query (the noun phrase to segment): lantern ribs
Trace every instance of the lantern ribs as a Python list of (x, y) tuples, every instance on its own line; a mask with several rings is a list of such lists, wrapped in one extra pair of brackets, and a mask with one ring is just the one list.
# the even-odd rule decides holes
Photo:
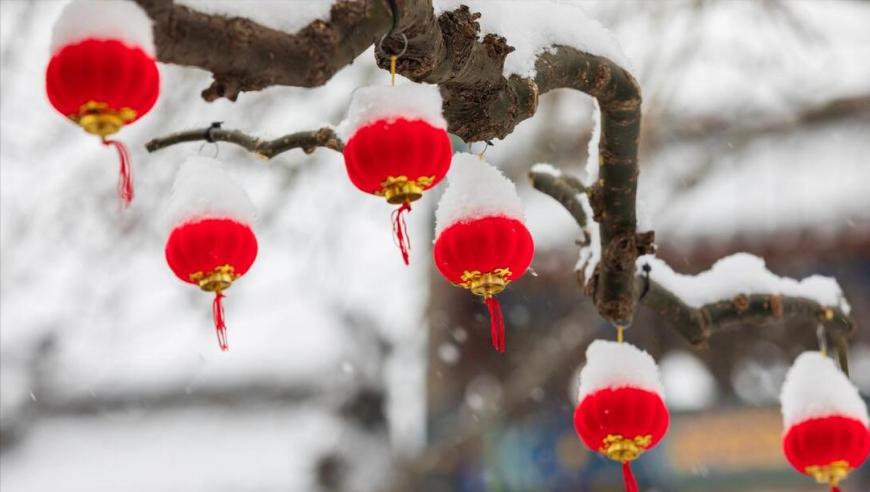
[(265, 140), (247, 135), (241, 131), (209, 127), (178, 132), (167, 136), (153, 139), (146, 143), (146, 148), (150, 153), (178, 143), (201, 141), (226, 142), (240, 146), (253, 153), (262, 159), (270, 159), (279, 154), (294, 149), (302, 149), (306, 154), (310, 154), (319, 147), (327, 148), (341, 152), (344, 145), (331, 128), (322, 128), (317, 130), (292, 133), (272, 140)]
[[(856, 327), (854, 321), (838, 306), (825, 306), (814, 300), (800, 297), (792, 297), (775, 294), (742, 294), (698, 307), (692, 307), (677, 295), (642, 273), (634, 275), (634, 292), (638, 301), (669, 322), (688, 342), (698, 347), (706, 347), (713, 333), (737, 326), (752, 326), (792, 320), (804, 323), (814, 330), (821, 324), (837, 353), (840, 366), (848, 373), (847, 340)], [(533, 170), (529, 174), (532, 186), (558, 201), (572, 216), (585, 234), (588, 220), (580, 202), (580, 195), (588, 192), (578, 178), (559, 172)], [(581, 287), (588, 291), (588, 283), (583, 281), (582, 272), (577, 272)]]

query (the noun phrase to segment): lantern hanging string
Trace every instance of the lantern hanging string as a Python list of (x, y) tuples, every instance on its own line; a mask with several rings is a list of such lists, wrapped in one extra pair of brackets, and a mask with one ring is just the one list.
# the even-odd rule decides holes
[(132, 170), (128, 151), (123, 143), (119, 141), (103, 138), (102, 143), (106, 146), (114, 146), (118, 153), (119, 159), (119, 171), (118, 194), (123, 207), (129, 207), (134, 197)]
[(488, 296), (484, 298), (489, 312), (491, 329), (491, 338), (493, 346), (498, 352), (503, 353), (505, 350), (505, 328), (503, 314), (499, 301), (494, 296)]
[(392, 222), (394, 239), (401, 252), (405, 265), (409, 265), (410, 238), (408, 234), (405, 213), (411, 211), (410, 202), (405, 201), (400, 207), (392, 212)]
[(624, 329), (623, 325), (619, 324), (618, 326), (617, 324), (617, 339), (618, 343), (622, 344), (624, 341)]
[(220, 348), (223, 352), (228, 350), (228, 342), (225, 323), (224, 310), (222, 302), (224, 296), (220, 290), (216, 290), (215, 293), (215, 298), (213, 302), (213, 314), (217, 336)]
[(395, 86), (396, 68), (397, 56), (395, 55), (391, 55), (390, 58), (390, 68), (391, 82), (391, 86)]
[(622, 465), (623, 475), (625, 487), (625, 492), (638, 492), (639, 490), (638, 484), (634, 475), (632, 471), (630, 461), (625, 461)]
[(818, 342), (819, 350), (822, 355), (827, 357), (828, 353), (827, 346), (827, 339), (825, 329), (823, 325), (819, 324), (816, 331)]

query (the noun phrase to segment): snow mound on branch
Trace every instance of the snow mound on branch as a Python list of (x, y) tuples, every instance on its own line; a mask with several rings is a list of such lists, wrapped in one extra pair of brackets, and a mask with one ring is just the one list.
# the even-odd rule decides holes
[(335, 1), (323, 0), (293, 0), (292, 2), (273, 0), (176, 0), (176, 4), (184, 5), (203, 13), (231, 17), (240, 17), (249, 19), (263, 26), (291, 34), (297, 33), (316, 20), (326, 21), (330, 19), (331, 8)]
[(352, 137), (356, 130), (373, 122), (386, 119), (392, 121), (401, 118), (408, 120), (422, 120), (436, 128), (446, 129), (447, 124), (442, 114), (442, 100), (438, 87), (434, 85), (412, 83), (396, 86), (370, 86), (357, 89), (353, 94), (346, 119), (340, 123), (336, 130), (337, 135), (346, 142)]
[(674, 272), (663, 260), (650, 256), (643, 256), (637, 259), (638, 274), (643, 264), (651, 265), (650, 278), (675, 294), (691, 307), (697, 308), (710, 303), (732, 298), (740, 294), (774, 294), (792, 297), (799, 297), (813, 300), (824, 306), (840, 308), (844, 314), (849, 314), (850, 307), (844, 296), (840, 287), (834, 278), (817, 275), (810, 276), (799, 281), (786, 277), (780, 277), (767, 270), (763, 259), (747, 253), (738, 253), (719, 260), (708, 270), (695, 275), (685, 275)]
[(54, 26), (49, 52), (54, 55), (64, 47), (90, 38), (118, 40), (131, 47), (138, 47), (153, 57), (155, 52), (152, 30), (152, 21), (141, 7), (132, 1), (110, 0), (74, 0), (65, 6)]
[(623, 343), (601, 340), (596, 340), (591, 343), (587, 349), (586, 356), (586, 364), (581, 371), (578, 398), (578, 403), (588, 395), (600, 390), (608, 388), (636, 388), (656, 393), (664, 399), (664, 390), (656, 363), (650, 354), (628, 343)]
[(530, 78), (536, 75), (535, 61), (540, 54), (554, 51), (553, 46), (562, 45), (607, 58), (625, 69), (631, 69), (630, 64), (620, 45), (612, 33), (599, 22), (591, 18), (586, 11), (574, 2), (553, 0), (434, 0), (436, 15), (467, 5), (472, 12), (478, 12), (482, 15), (478, 21), (481, 27), (480, 40), (487, 34), (496, 34), (504, 37), (516, 50), (506, 56), (503, 72), (505, 76), (516, 75)]
[(809, 419), (838, 415), (858, 420), (866, 426), (870, 423), (867, 408), (855, 387), (844, 373), (836, 367), (834, 361), (818, 352), (804, 352), (796, 360), (787, 374), (780, 397), (785, 429)]
[(212, 158), (200, 156), (191, 156), (184, 162), (176, 177), (166, 211), (166, 224), (168, 231), (181, 224), (207, 218), (229, 218), (251, 226), (256, 220), (256, 210), (245, 190), (224, 170), (220, 161)]
[(495, 167), (475, 154), (465, 153), (456, 153), (453, 158), (448, 176), (448, 186), (440, 200), (435, 215), (436, 220), (435, 237), (439, 236), (443, 230), (458, 222), (467, 222), (486, 217), (497, 216), (513, 218), (525, 222), (523, 205), (518, 195), (515, 184), (506, 177)]

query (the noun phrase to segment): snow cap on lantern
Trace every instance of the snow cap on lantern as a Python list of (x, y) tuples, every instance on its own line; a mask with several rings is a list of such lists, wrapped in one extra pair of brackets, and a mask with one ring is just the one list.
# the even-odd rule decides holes
[(132, 173), (128, 152), (122, 143), (106, 138), (140, 118), (151, 110), (159, 95), (159, 73), (154, 56), (155, 49), (152, 34), (152, 22), (141, 8), (133, 2), (84, 0), (73, 0), (64, 8), (54, 26), (50, 48), (51, 58), (46, 70), (46, 90), (48, 99), (57, 111), (77, 124), (86, 132), (100, 137), (104, 145), (111, 145), (116, 148), (120, 163), (118, 192), (123, 204), (128, 206), (133, 197)]
[(411, 210), (410, 203), (420, 198), (425, 191), (441, 181), (449, 169), (452, 150), (445, 120), (441, 114), (442, 102), (437, 86), (411, 84), (394, 87), (376, 86), (361, 88), (354, 92), (347, 117), (337, 128), (337, 135), (345, 141), (343, 153), (349, 178), (356, 187), (364, 192), (384, 197), (389, 204), (401, 205), (393, 214), (394, 232), (404, 260), (407, 265), (409, 245), (403, 213)]
[(669, 414), (664, 402), (663, 388), (656, 363), (649, 354), (630, 344), (597, 340), (587, 348), (586, 364), (581, 371), (578, 403), (574, 415), (575, 431), (588, 448), (622, 464), (626, 491), (638, 491), (637, 485), (629, 463), (658, 444), (665, 434), (669, 424)]
[(637, 388), (656, 394), (664, 401), (664, 388), (661, 382), (658, 366), (650, 354), (629, 343), (621, 343), (603, 340), (595, 340), (588, 346), (586, 354), (586, 364), (581, 371), (578, 395), (578, 401), (582, 401), (585, 397), (602, 389)]
[(484, 298), (490, 314), (492, 343), (498, 352), (505, 351), (504, 322), (500, 305), (494, 296), (504, 290), (509, 283), (521, 277), (529, 268), (534, 252), (534, 245), (531, 235), (524, 224), (523, 208), (513, 183), (497, 169), (477, 155), (461, 153), (454, 156), (447, 188), (439, 203), (436, 213), (436, 236), (433, 254), (437, 269), (447, 280)]
[(867, 408), (855, 387), (844, 373), (837, 368), (834, 361), (819, 352), (805, 352), (798, 357), (786, 376), (780, 397), (784, 424), (783, 449), (787, 459), (795, 469), (816, 479), (819, 483), (831, 485), (832, 490), (837, 490), (837, 484), (846, 477), (851, 470), (861, 465), (870, 453), (870, 432)]
[(176, 175), (170, 198), (165, 211), (166, 226), (171, 230), (181, 224), (205, 218), (224, 218), (248, 225), (254, 224), (257, 219), (256, 209), (245, 190), (224, 168), (223, 164), (217, 159), (201, 156), (191, 156), (185, 160)]
[(359, 129), (379, 121), (394, 122), (399, 119), (424, 122), (436, 129), (446, 130), (447, 124), (442, 114), (442, 99), (437, 85), (419, 84), (415, 83), (395, 86), (370, 86), (358, 88), (353, 93), (347, 116), (336, 129), (336, 134), (345, 142), (350, 141)]
[(65, 47), (90, 39), (119, 41), (131, 48), (139, 48), (153, 57), (156, 51), (153, 39), (152, 22), (145, 11), (134, 2), (124, 1), (89, 0), (72, 0), (64, 8), (53, 28), (50, 49), (51, 55), (55, 54)]
[(256, 237), (251, 227), (255, 219), (255, 210), (244, 190), (222, 169), (219, 160), (203, 157), (191, 157), (184, 164), (177, 175), (166, 213), (166, 221), (170, 230), (165, 250), (167, 262), (174, 273), (183, 281), (196, 285), (205, 291), (214, 292), (213, 314), (221, 350), (227, 350), (226, 330), (222, 301), (224, 291), (249, 270), (256, 257), (258, 247)]
[(453, 156), (453, 162), (448, 180), (448, 185), (437, 207), (436, 214), (435, 237), (439, 236), (447, 228), (459, 222), (468, 222), (485, 217), (497, 216), (511, 218), (525, 223), (524, 208), (514, 183), (495, 167), (477, 155), (469, 153), (458, 153)]

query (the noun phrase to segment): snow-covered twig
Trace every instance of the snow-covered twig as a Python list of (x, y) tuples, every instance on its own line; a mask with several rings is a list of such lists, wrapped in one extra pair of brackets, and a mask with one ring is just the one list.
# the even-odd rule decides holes
[(318, 147), (323, 147), (342, 152), (344, 144), (331, 128), (322, 128), (317, 130), (293, 133), (271, 140), (264, 140), (250, 136), (240, 131), (209, 127), (205, 128), (184, 131), (153, 139), (146, 143), (146, 148), (150, 153), (169, 146), (185, 142), (208, 141), (233, 143), (242, 147), (264, 159), (269, 159), (281, 153), (298, 148), (303, 150), (306, 154), (310, 154)]

